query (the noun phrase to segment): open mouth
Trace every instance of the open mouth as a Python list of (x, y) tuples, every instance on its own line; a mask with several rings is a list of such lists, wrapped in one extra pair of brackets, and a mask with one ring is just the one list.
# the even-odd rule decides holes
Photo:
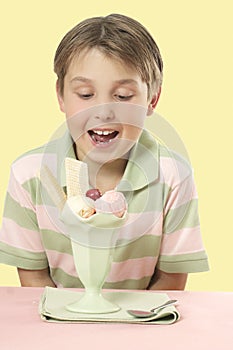
[(88, 130), (88, 134), (89, 134), (94, 143), (99, 144), (107, 144), (111, 142), (116, 138), (119, 133), (118, 131), (114, 130), (101, 130), (95, 129), (97, 130)]

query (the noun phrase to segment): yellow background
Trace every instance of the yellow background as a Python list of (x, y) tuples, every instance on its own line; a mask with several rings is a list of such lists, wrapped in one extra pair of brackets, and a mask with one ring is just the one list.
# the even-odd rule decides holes
[[(53, 58), (55, 50), (63, 35), (77, 23), (87, 17), (108, 14), (114, 12), (126, 14), (138, 20), (147, 27), (158, 43), (164, 60), (164, 79), (163, 90), (157, 110), (176, 129), (187, 149), (195, 171), (195, 177), (200, 200), (200, 213), (204, 243), (208, 253), (211, 267), (211, 272), (190, 275), (187, 290), (213, 290), (232, 291), (233, 283), (232, 273), (233, 219), (232, 192), (233, 170), (232, 164), (233, 70), (233, 50), (232, 1), (198, 0), (194, 1), (180, 0), (125, 1), (121, 0), (95, 1), (47, 0), (35, 1), (17, 0), (1, 3), (0, 15), (1, 45), (0, 67), (1, 71), (0, 95), (1, 101), (0, 156), (0, 211), (2, 211), (11, 162), (20, 154), (45, 142), (63, 121), (63, 116), (58, 108), (55, 93), (55, 76), (53, 72)], [(14, 268), (0, 265), (0, 285), (20, 285)]]

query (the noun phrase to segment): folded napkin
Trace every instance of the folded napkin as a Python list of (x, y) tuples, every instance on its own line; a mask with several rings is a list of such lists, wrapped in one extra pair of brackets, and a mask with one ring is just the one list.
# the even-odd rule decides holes
[(50, 322), (75, 323), (124, 323), (147, 324), (171, 324), (177, 321), (180, 317), (179, 313), (174, 306), (169, 306), (159, 311), (159, 312), (148, 318), (136, 318), (128, 314), (126, 310), (129, 309), (134, 309), (149, 310), (169, 300), (169, 297), (164, 293), (145, 291), (108, 291), (104, 290), (103, 294), (106, 299), (116, 304), (121, 308), (118, 312), (102, 314), (77, 313), (66, 310), (67, 305), (80, 299), (84, 292), (75, 290), (76, 291), (46, 287), (41, 297), (39, 305), (39, 313), (41, 316), (42, 320)]

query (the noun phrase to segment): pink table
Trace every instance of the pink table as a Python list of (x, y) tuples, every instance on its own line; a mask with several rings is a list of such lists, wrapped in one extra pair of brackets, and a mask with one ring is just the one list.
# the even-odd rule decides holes
[(233, 349), (233, 293), (225, 292), (192, 292), (166, 291), (170, 298), (180, 300), (177, 308), (181, 314), (181, 318), (177, 323), (170, 325), (143, 325), (121, 324), (54, 324), (41, 321), (37, 311), (39, 299), (43, 289), (39, 288), (0, 287), (0, 350), (35, 350), (60, 349), (64, 350), (75, 349), (128, 350), (144, 349), (149, 350), (171, 349), (188, 350), (194, 349), (227, 350)]

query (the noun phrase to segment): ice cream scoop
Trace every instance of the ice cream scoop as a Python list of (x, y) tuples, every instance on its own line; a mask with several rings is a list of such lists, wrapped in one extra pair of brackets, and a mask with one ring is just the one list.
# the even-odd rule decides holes
[(105, 213), (111, 213), (115, 215), (120, 218), (121, 217), (122, 217), (127, 209), (127, 204), (124, 195), (120, 192), (118, 192), (114, 190), (110, 190), (110, 191), (105, 192), (100, 198), (96, 199), (95, 204), (94, 202), (96, 212)]
[(101, 195), (100, 189), (94, 188), (89, 188), (87, 164), (72, 158), (65, 158), (67, 188), (67, 196), (47, 166), (43, 166), (40, 173), (41, 180), (48, 192), (55, 205), (62, 211), (66, 201), (68, 203), (73, 212), (85, 219), (90, 217), (96, 213), (104, 213), (113, 214), (117, 217), (122, 218), (127, 209), (127, 204), (124, 195), (120, 192), (113, 190), (108, 191)]

